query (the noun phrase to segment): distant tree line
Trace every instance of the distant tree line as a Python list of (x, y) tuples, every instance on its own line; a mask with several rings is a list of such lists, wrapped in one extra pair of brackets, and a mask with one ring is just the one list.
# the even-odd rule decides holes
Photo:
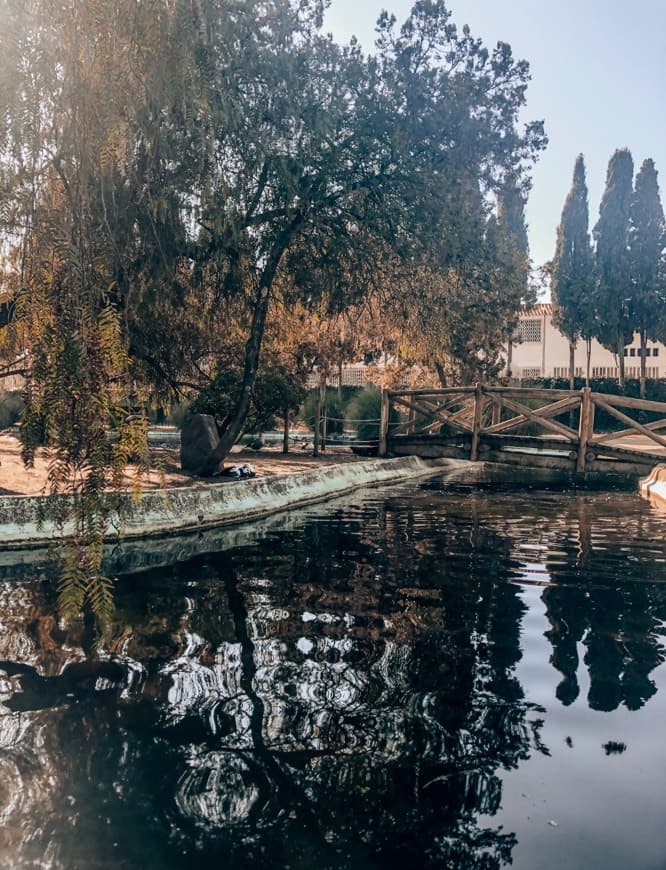
[(593, 337), (617, 356), (620, 387), (625, 383), (625, 364), (624, 349), (638, 332), (640, 343), (640, 395), (645, 398), (647, 340), (663, 340), (666, 335), (666, 230), (655, 165), (652, 159), (645, 160), (635, 178), (632, 154), (626, 149), (616, 150), (610, 161), (598, 219), (590, 239), (588, 227), (588, 195), (583, 154), (576, 159), (572, 186), (565, 203), (558, 231), (555, 257), (547, 267), (551, 277), (554, 323), (570, 344), (570, 379), (573, 389), (574, 369), (574, 349), (580, 339), (587, 344), (587, 365), (586, 376), (589, 381), (590, 344)]

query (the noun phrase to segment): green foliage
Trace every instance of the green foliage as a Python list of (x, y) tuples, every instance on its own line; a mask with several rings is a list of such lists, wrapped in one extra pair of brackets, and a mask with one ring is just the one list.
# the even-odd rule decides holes
[(181, 428), (185, 418), (190, 411), (191, 402), (181, 402), (174, 404), (168, 414), (166, 420), (168, 424)]
[[(640, 382), (637, 378), (627, 379), (621, 386), (615, 378), (591, 378), (589, 384), (592, 391), (603, 394), (625, 396), (635, 398), (639, 397)], [(520, 386), (541, 387), (548, 389), (569, 390), (569, 380), (562, 378), (541, 378), (539, 379), (523, 379)], [(648, 379), (648, 393), (646, 397), (649, 401), (662, 402), (666, 403), (666, 379)], [(585, 386), (585, 380), (581, 378), (575, 378), (574, 389), (579, 390)]]
[[(640, 398), (641, 388), (639, 379), (626, 379), (623, 385), (619, 384), (617, 379), (611, 378), (591, 378), (589, 385), (592, 391), (603, 394)], [(542, 379), (525, 379), (521, 381), (521, 386), (528, 387), (542, 387), (548, 389), (569, 390), (569, 379), (559, 378), (544, 378)], [(649, 401), (666, 403), (666, 380), (647, 379), (645, 397)], [(625, 428), (624, 424), (601, 409), (595, 409), (595, 425), (598, 430), (610, 431), (619, 430)], [(648, 423), (664, 415), (643, 412), (639, 412), (635, 417), (639, 422)], [(574, 378), (574, 389), (579, 390), (585, 386), (585, 380), (581, 378)]]
[[(345, 406), (343, 401), (339, 398), (337, 390), (332, 388), (327, 388), (325, 395), (325, 408), (327, 416), (327, 434), (332, 435), (338, 435), (343, 433), (344, 429)], [(314, 431), (316, 409), (319, 393), (318, 388), (307, 392), (303, 406), (303, 418), (310, 429)]]
[(553, 323), (574, 345), (580, 336), (585, 339), (593, 337), (595, 328), (594, 281), (594, 258), (588, 230), (588, 196), (583, 155), (579, 155), (576, 161), (572, 186), (564, 205), (560, 224), (558, 228), (556, 253), (550, 268), (553, 303)]
[[(648, 338), (656, 339), (660, 337), (660, 326), (666, 317), (666, 293), (663, 270), (664, 265), (663, 254), (666, 240), (664, 214), (660, 198), (656, 169), (652, 160), (645, 160), (636, 177), (634, 194), (631, 209), (631, 225), (629, 238), (632, 276), (632, 285), (630, 305), (632, 321), (641, 338), (641, 348), (645, 348)], [(641, 380), (645, 375), (645, 355), (641, 353)]]
[[(289, 417), (297, 412), (305, 396), (305, 390), (300, 379), (279, 366), (275, 366), (270, 369), (262, 369), (257, 375), (252, 392), (251, 404), (245, 420), (245, 430), (252, 432), (260, 432), (274, 427), (274, 415), (282, 416), (286, 413)], [(243, 384), (242, 371), (232, 368), (228, 368), (219, 372), (190, 405), (189, 413), (197, 413), (210, 414), (218, 420), (218, 425), (224, 425), (224, 421), (233, 411)]]
[[(355, 429), (357, 441), (371, 441), (379, 439), (381, 407), (381, 391), (375, 387), (366, 387), (355, 396), (346, 407), (345, 414), (348, 428)], [(389, 425), (394, 425), (399, 422), (400, 416), (396, 409), (391, 406), (390, 411)]]
[[(26, 408), (21, 427), (24, 461), (31, 466), (37, 448), (43, 444), (49, 451), (48, 492), (68, 494), (72, 505), (66, 524), (73, 532), (73, 543), (66, 547), (65, 567), (59, 585), (59, 604), (66, 619), (84, 607), (89, 607), (102, 628), (109, 622), (112, 606), (111, 585), (100, 573), (103, 545), (113, 492), (124, 487), (123, 472), (130, 461), (137, 463), (140, 471), (148, 467), (147, 423), (141, 411), (132, 411), (127, 359), (118, 312), (105, 300), (92, 269), (86, 273), (66, 267), (42, 286), (35, 280), (32, 293), (25, 292), (18, 302), (39, 327), (33, 346), (33, 367), (25, 390)], [(116, 439), (108, 439), (108, 429), (115, 430)]]
[(633, 325), (631, 317), (631, 260), (629, 252), (629, 237), (631, 210), (633, 195), (633, 160), (629, 150), (617, 150), (609, 162), (605, 189), (600, 206), (599, 218), (594, 230), (598, 284), (596, 305), (597, 315), (595, 335), (604, 346), (618, 355), (622, 381), (624, 373), (623, 347), (630, 341), (633, 334)]
[(20, 393), (15, 392), (11, 392), (0, 395), (0, 429), (5, 429), (10, 427), (19, 422), (25, 409), (25, 403), (22, 398)]
[(226, 368), (218, 372), (212, 380), (202, 389), (197, 397), (190, 405), (189, 412), (195, 414), (208, 414), (220, 420), (226, 418), (233, 409), (242, 381), (242, 374), (238, 369)]
[(270, 369), (260, 371), (254, 386), (253, 397), (257, 432), (269, 428), (269, 421), (272, 421), (273, 415), (290, 418), (297, 413), (306, 395), (306, 390), (300, 378), (288, 372), (285, 368), (276, 366)]

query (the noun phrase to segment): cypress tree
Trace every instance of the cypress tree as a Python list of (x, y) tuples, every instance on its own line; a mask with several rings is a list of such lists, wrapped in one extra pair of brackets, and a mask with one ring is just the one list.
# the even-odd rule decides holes
[(620, 376), (619, 380), (620, 386), (624, 386), (625, 375), (624, 348), (633, 336), (633, 325), (631, 319), (631, 283), (632, 273), (629, 249), (629, 234), (631, 210), (633, 197), (633, 160), (629, 149), (616, 150), (609, 163), (605, 188), (600, 207), (599, 218), (593, 232), (596, 242), (597, 292), (596, 306), (598, 315), (595, 327), (595, 335), (603, 345), (617, 356)]
[(522, 291), (527, 293), (529, 268), (529, 248), (527, 228), (525, 217), (526, 194), (521, 188), (515, 177), (511, 175), (498, 193), (497, 218), (506, 240), (515, 258), (517, 274)]
[(520, 305), (532, 305), (535, 301), (535, 295), (529, 281), (530, 261), (527, 227), (525, 218), (526, 192), (521, 187), (514, 175), (509, 175), (497, 196), (497, 219), (493, 218), (488, 222), (486, 235), (488, 239), (496, 239), (495, 245), (502, 239), (504, 267), (505, 273), (503, 277), (505, 292), (514, 304), (510, 306), (511, 314), (506, 324), (507, 357), (506, 361), (507, 375), (511, 377), (512, 356), (513, 350), (512, 337), (517, 324), (517, 313)]
[(557, 244), (551, 270), (554, 324), (569, 341), (570, 357), (570, 387), (574, 389), (574, 352), (577, 341), (582, 337), (587, 343), (586, 378), (589, 382), (590, 345), (595, 323), (593, 298), (594, 290), (594, 261), (588, 229), (588, 195), (583, 154), (576, 159), (572, 186), (565, 202), (557, 235)]
[(660, 264), (664, 235), (664, 214), (659, 193), (657, 174), (653, 160), (646, 159), (636, 177), (631, 213), (630, 245), (632, 276), (631, 316), (640, 337), (640, 396), (645, 398), (647, 340), (656, 338), (657, 324), (663, 315), (666, 303), (660, 292)]

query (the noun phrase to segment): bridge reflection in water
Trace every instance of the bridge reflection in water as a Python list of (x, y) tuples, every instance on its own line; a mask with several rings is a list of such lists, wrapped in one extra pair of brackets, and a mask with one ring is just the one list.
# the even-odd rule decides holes
[[(636, 711), (656, 710), (654, 721), (635, 732), (664, 761), (659, 689), (666, 617), (666, 519), (632, 494), (580, 494), (452, 491), (432, 480), (419, 487), (373, 493), (371, 501), (303, 521), (302, 526), (245, 548), (203, 555), (183, 563), (124, 576), (117, 582), (117, 618), (99, 650), (91, 626), (83, 623), (65, 629), (54, 619), (51, 584), (41, 578), (0, 583), (0, 859), (5, 866), (86, 867), (180, 867), (185, 865), (251, 867), (464, 867), (535, 866), (528, 828), (500, 826), (505, 813), (517, 817), (504, 782), (546, 768), (553, 783), (565, 776), (558, 760), (565, 744), (548, 724), (569, 709), (593, 718), (595, 756), (623, 764), (623, 787), (632, 793), (634, 779), (664, 813), (663, 794), (650, 795), (650, 777), (630, 765)], [(647, 867), (660, 848), (661, 831), (648, 814), (634, 829)], [(546, 837), (545, 821), (539, 842), (540, 867), (557, 866), (564, 841)], [(607, 854), (595, 843), (601, 867), (623, 866), (612, 837), (616, 821), (607, 818)], [(610, 711), (619, 716), (613, 742), (605, 739)], [(585, 828), (591, 809), (571, 794)], [(587, 764), (587, 748), (575, 756), (581, 769)], [(573, 753), (580, 735), (567, 732)]]

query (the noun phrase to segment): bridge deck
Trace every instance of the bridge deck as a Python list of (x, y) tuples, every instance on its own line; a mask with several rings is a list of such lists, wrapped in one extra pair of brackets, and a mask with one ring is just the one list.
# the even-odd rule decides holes
[[(596, 472), (624, 475), (645, 475), (657, 464), (666, 462), (666, 438), (661, 434), (666, 428), (666, 404), (627, 397), (593, 393), (589, 388), (575, 391), (507, 388), (478, 386), (474, 388), (450, 388), (443, 390), (383, 391), (379, 454), (461, 458), (558, 469), (581, 473)], [(401, 422), (391, 425), (391, 406), (402, 413)]]

